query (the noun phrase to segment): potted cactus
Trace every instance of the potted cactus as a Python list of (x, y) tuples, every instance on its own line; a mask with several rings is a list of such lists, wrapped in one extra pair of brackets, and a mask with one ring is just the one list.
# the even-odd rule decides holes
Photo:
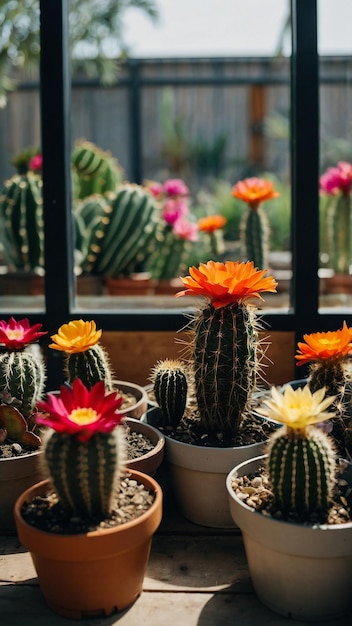
[(45, 364), (37, 342), (46, 332), (41, 331), (42, 324), (30, 325), (28, 319), (17, 321), (12, 316), (8, 322), (0, 320), (0, 483), (1, 487), (0, 528), (2, 532), (15, 532), (15, 525), (13, 515), (13, 508), (17, 498), (23, 490), (40, 480), (42, 473), (39, 463), (41, 440), (35, 420), (39, 400), (43, 397), (45, 381)]
[(265, 401), (266, 409), (262, 410), (267, 417), (283, 424), (271, 437), (265, 454), (239, 464), (231, 470), (226, 481), (231, 513), (242, 534), (252, 582), (259, 599), (273, 611), (294, 619), (312, 621), (332, 620), (350, 612), (352, 608), (350, 585), (352, 570), (352, 526), (351, 505), (352, 465), (337, 456), (332, 438), (324, 432), (323, 423), (331, 418), (331, 409), (335, 396), (325, 396), (325, 387), (312, 392), (307, 385), (294, 389), (289, 384), (282, 393), (273, 387), (271, 398)]
[(19, 539), (31, 554), (43, 594), (48, 605), (58, 614), (71, 619), (110, 614), (117, 610), (122, 611), (134, 602), (141, 592), (153, 535), (160, 523), (162, 514), (162, 492), (157, 482), (147, 474), (125, 469), (124, 448), (125, 429), (120, 425), (124, 415), (118, 411), (123, 399), (114, 392), (108, 392), (101, 380), (88, 389), (77, 377), (70, 387), (62, 385), (59, 395), (51, 394), (38, 405), (45, 414), (36, 421), (49, 428), (44, 441), (44, 460), (50, 478), (39, 483), (21, 494), (15, 505), (15, 518)]
[(240, 226), (240, 240), (242, 245), (243, 255), (244, 259), (248, 259), (253, 260), (255, 266), (261, 269), (269, 267), (270, 235), (270, 226), (268, 217), (263, 207), (263, 202), (278, 197), (280, 194), (274, 190), (274, 186), (271, 181), (264, 179), (253, 177), (238, 182), (232, 189), (232, 195), (246, 203), (248, 208), (243, 214)]
[(234, 526), (229, 512), (225, 484), (226, 476), (236, 460), (240, 461), (259, 453), (269, 433), (264, 431), (269, 425), (251, 414), (251, 401), (258, 386), (264, 350), (259, 337), (259, 324), (252, 298), (260, 298), (263, 291), (275, 292), (277, 283), (272, 277), (264, 275), (265, 271), (254, 268), (253, 262), (209, 262), (190, 269), (190, 276), (181, 277), (185, 289), (176, 296), (192, 295), (203, 299), (189, 326), (189, 341), (184, 349), (185, 359), (174, 361), (167, 360), (157, 363), (151, 375), (159, 408), (147, 412), (147, 419), (162, 428), (166, 436), (166, 456), (169, 464), (173, 488), (182, 513), (193, 522), (208, 526), (221, 527)]

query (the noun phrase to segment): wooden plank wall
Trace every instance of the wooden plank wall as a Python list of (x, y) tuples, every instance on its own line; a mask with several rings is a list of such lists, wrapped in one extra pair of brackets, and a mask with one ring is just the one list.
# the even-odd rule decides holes
[[(118, 379), (127, 380), (144, 386), (148, 383), (151, 370), (158, 360), (166, 358), (176, 358), (181, 356), (182, 346), (181, 342), (187, 339), (186, 333), (162, 332), (103, 332), (102, 343), (107, 350), (110, 357), (111, 364)], [(266, 381), (270, 384), (279, 385), (295, 378), (294, 355), (295, 351), (294, 336), (292, 332), (275, 331), (275, 332), (262, 334), (263, 339), (269, 335), (270, 344), (268, 346), (263, 372)]]

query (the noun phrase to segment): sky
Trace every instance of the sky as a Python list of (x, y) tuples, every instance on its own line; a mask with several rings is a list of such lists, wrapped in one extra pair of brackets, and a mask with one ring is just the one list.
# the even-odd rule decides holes
[[(130, 50), (130, 56), (135, 57), (199, 56), (274, 55), (281, 30), (289, 9), (289, 0), (155, 0), (159, 13), (159, 20), (156, 25), (138, 9), (130, 9), (126, 12), (124, 20), (124, 39)], [(352, 0), (318, 0), (319, 48), (320, 54), (352, 54), (352, 38), (351, 34), (352, 14)]]

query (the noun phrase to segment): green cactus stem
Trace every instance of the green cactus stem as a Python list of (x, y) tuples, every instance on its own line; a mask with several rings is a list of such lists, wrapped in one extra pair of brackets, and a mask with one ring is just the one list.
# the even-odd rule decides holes
[(350, 273), (350, 268), (352, 261), (352, 211), (351, 198), (350, 194), (341, 194), (336, 201), (331, 204), (328, 216), (328, 232), (330, 243), (331, 264), (335, 272), (340, 273)]
[(71, 384), (75, 378), (79, 378), (86, 387), (90, 389), (99, 381), (103, 381), (106, 389), (109, 392), (113, 390), (113, 377), (108, 356), (106, 350), (98, 343), (85, 351), (69, 354), (67, 360), (68, 379)]
[(37, 358), (31, 353), (25, 350), (6, 352), (0, 353), (0, 397), (4, 398), (9, 397), (16, 398), (19, 409), (26, 419), (34, 410), (44, 391), (45, 379), (45, 369), (42, 360)]
[(111, 506), (111, 499), (114, 491), (117, 487), (124, 460), (124, 448), (123, 429), (118, 427), (109, 433), (95, 433), (87, 442), (80, 442), (77, 437), (55, 432), (44, 442), (44, 450), (45, 460), (57, 495), (64, 508), (76, 516), (84, 519), (95, 517), (101, 520), (109, 514)]
[(276, 503), (285, 516), (294, 513), (305, 518), (313, 513), (323, 513), (327, 512), (331, 503), (332, 492), (335, 481), (336, 469), (334, 446), (329, 438), (322, 430), (312, 426), (301, 432), (284, 427), (279, 430), (272, 436), (269, 448), (268, 465), (268, 472), (270, 484)]
[(116, 159), (112, 156), (110, 152), (105, 152), (91, 142), (86, 141), (82, 141), (77, 143), (72, 153), (71, 160), (74, 176), (74, 182), (75, 196), (81, 199), (96, 194), (103, 194), (108, 191), (115, 191), (118, 185), (123, 182), (123, 170)]
[(254, 266), (260, 269), (265, 269), (269, 267), (269, 246), (270, 230), (268, 217), (263, 207), (260, 205), (249, 205), (247, 209), (243, 214), (240, 226), (240, 238), (246, 259), (254, 262)]
[(158, 220), (158, 211), (154, 200), (151, 195), (138, 185), (127, 183), (118, 187), (116, 192), (107, 193), (103, 196), (93, 196), (83, 201), (77, 205), (76, 210), (85, 224), (87, 235), (87, 245), (88, 251), (86, 260), (82, 265), (83, 272), (109, 276), (124, 276), (139, 270), (149, 256), (155, 245), (155, 232)]
[(181, 361), (177, 360), (166, 359), (158, 362), (154, 369), (152, 376), (155, 398), (161, 410), (163, 421), (162, 426), (176, 429), (184, 414), (187, 397), (187, 390), (188, 386), (187, 381), (186, 367)]
[(44, 227), (42, 197), (42, 181), (40, 176), (32, 172), (28, 172), (23, 175), (16, 174), (4, 183), (4, 187), (0, 199), (0, 215), (1, 239), (7, 264), (10, 268), (28, 270), (44, 269)]
[(156, 246), (154, 251), (150, 258), (146, 268), (154, 279), (159, 280), (170, 280), (184, 274), (188, 270), (190, 254), (194, 244), (190, 241), (182, 238), (178, 238), (174, 233), (171, 226), (163, 225), (156, 233)]
[(235, 302), (227, 306), (215, 309), (212, 304), (207, 304), (195, 319), (193, 330), (193, 355), (196, 396), (202, 424), (206, 432), (214, 434), (221, 433), (225, 436), (234, 437), (238, 431), (256, 383), (256, 378), (259, 368), (259, 347), (257, 322), (255, 316), (254, 307), (240, 302)]

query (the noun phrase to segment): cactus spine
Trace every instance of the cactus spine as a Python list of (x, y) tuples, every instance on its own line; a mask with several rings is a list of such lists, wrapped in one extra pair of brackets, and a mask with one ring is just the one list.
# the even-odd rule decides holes
[(5, 182), (2, 194), (0, 198), (0, 220), (2, 233), (1, 237), (4, 248), (4, 252), (9, 266), (19, 269), (28, 270), (36, 270), (44, 267), (44, 228), (42, 198), (42, 181), (40, 176), (32, 172), (28, 172), (23, 175), (17, 174)]
[(242, 302), (235, 302), (226, 306), (216, 309), (210, 304), (204, 307), (195, 320), (193, 332), (193, 356), (195, 381), (197, 401), (201, 420), (206, 431), (210, 433), (221, 433), (225, 436), (234, 436), (238, 430), (255, 384), (259, 365), (258, 352), (258, 335), (255, 315), (253, 307)]
[(352, 210), (350, 194), (342, 193), (336, 201), (332, 203), (328, 216), (328, 231), (330, 239), (330, 249), (332, 266), (335, 272), (345, 273), (349, 274), (352, 261)]
[(73, 353), (68, 355), (67, 363), (68, 377), (70, 384), (79, 377), (86, 388), (90, 389), (99, 381), (103, 381), (106, 389), (109, 392), (113, 390), (113, 385), (112, 374), (108, 357), (106, 351), (99, 343), (82, 352)]
[(167, 359), (158, 363), (155, 368), (152, 377), (154, 385), (154, 390), (155, 398), (162, 412), (163, 426), (175, 429), (178, 425), (184, 414), (187, 397), (187, 387), (188, 389), (185, 367), (181, 361)]
[(122, 276), (138, 270), (150, 254), (155, 244), (155, 230), (157, 225), (158, 213), (155, 203), (151, 195), (138, 185), (126, 183), (118, 187), (117, 191), (100, 196), (91, 197), (76, 206), (76, 210), (84, 221), (88, 235), (87, 245), (88, 249), (87, 259), (82, 266), (82, 271), (109, 276)]
[(95, 517), (102, 519), (109, 513), (113, 491), (117, 488), (120, 474), (124, 463), (123, 444), (123, 429), (115, 428), (111, 433), (95, 433), (88, 441), (80, 442), (77, 437), (55, 432), (45, 442), (45, 458), (51, 478), (59, 499), (64, 508), (81, 518), (88, 518)]
[(301, 431), (294, 430), (287, 427), (282, 428), (272, 436), (269, 448), (268, 465), (268, 474), (275, 501), (285, 516), (293, 512), (301, 516), (306, 517), (313, 513), (323, 513), (327, 511), (331, 502), (332, 490), (334, 485), (336, 469), (334, 447), (326, 434), (321, 430), (313, 426)]
[(260, 269), (266, 269), (269, 265), (269, 242), (270, 230), (268, 217), (262, 206), (253, 204), (248, 206), (248, 208), (243, 215), (240, 226), (240, 238), (246, 259), (254, 261), (254, 266)]
[(33, 411), (37, 403), (40, 399), (44, 391), (45, 377), (45, 370), (43, 361), (24, 349), (20, 351), (7, 351), (0, 354), (0, 396), (5, 400), (8, 398), (15, 398), (19, 408), (24, 417), (28, 418)]
[(76, 197), (81, 199), (94, 194), (103, 194), (108, 191), (114, 191), (123, 180), (123, 171), (116, 159), (112, 157), (111, 153), (103, 151), (94, 144), (87, 141), (80, 141), (75, 147), (71, 157), (71, 161), (74, 175), (75, 191)]

